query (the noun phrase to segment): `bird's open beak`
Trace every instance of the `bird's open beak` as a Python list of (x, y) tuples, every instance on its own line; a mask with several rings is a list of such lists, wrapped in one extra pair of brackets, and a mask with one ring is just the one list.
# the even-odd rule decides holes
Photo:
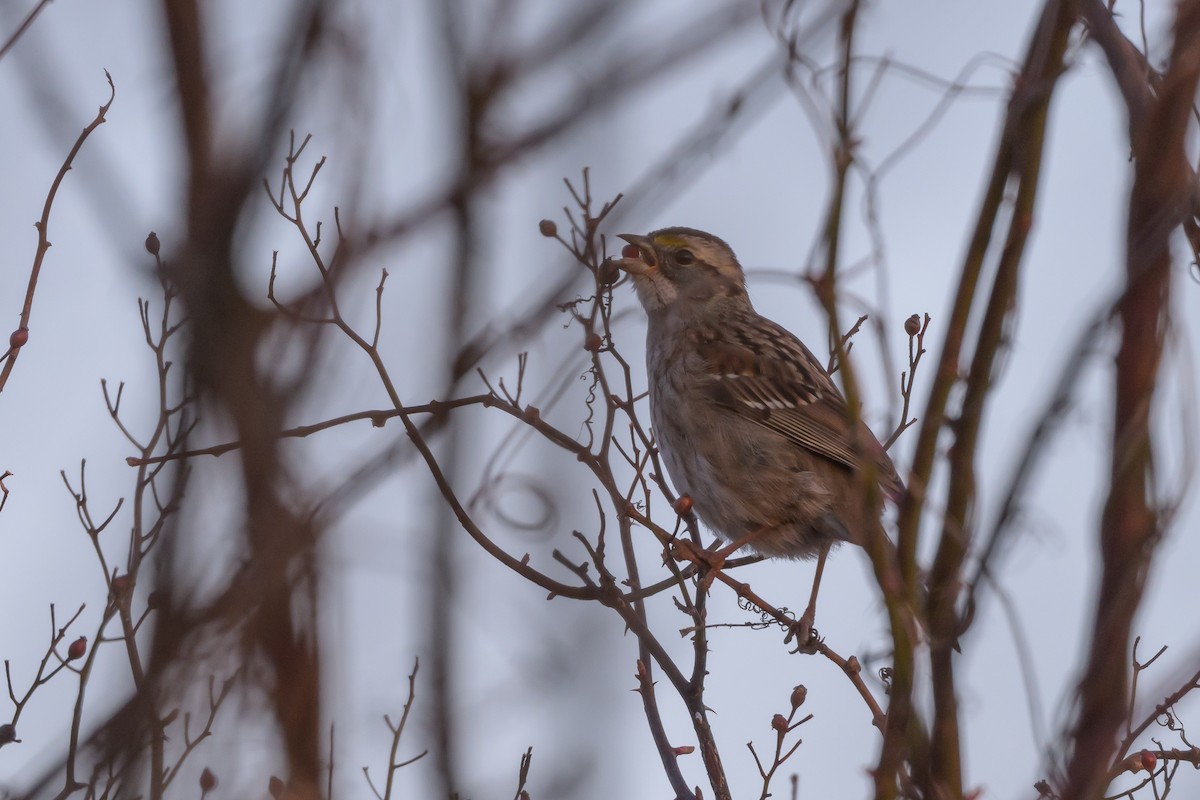
[(628, 243), (621, 251), (621, 258), (616, 261), (617, 267), (633, 275), (640, 275), (657, 266), (657, 262), (653, 245), (648, 237), (634, 234), (619, 234), (618, 237)]

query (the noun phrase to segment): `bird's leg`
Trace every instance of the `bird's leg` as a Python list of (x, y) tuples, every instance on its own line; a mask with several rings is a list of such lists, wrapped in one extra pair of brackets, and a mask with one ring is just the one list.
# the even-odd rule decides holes
[(785, 639), (785, 644), (795, 637), (797, 641), (797, 652), (802, 650), (811, 642), (816, 605), (821, 578), (830, 547), (827, 543), (819, 551), (813, 583), (808, 604), (804, 612), (792, 627)]

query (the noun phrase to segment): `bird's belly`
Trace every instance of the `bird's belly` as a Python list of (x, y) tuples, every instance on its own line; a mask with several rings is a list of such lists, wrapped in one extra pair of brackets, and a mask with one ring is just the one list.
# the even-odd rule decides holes
[(743, 418), (738, 418), (701, 400), (672, 407), (657, 402), (653, 389), (651, 393), (652, 421), (663, 461), (677, 491), (691, 495), (695, 510), (707, 526), (724, 539), (733, 541), (755, 534), (748, 548), (768, 556), (811, 557), (832, 536), (822, 529), (830, 515), (830, 493), (806, 463), (807, 456), (776, 433)]

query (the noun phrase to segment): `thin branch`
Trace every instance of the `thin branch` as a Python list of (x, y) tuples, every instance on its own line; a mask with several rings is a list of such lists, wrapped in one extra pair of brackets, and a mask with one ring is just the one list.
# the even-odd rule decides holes
[(96, 116), (80, 133), (53, 180), (45, 200), (41, 217), (35, 225), (38, 232), (38, 242), (17, 329), (10, 341), (10, 348), (0, 359), (5, 362), (0, 374), (0, 393), (4, 390), (20, 351), (28, 337), (34, 296), (46, 254), (51, 245), (48, 235), (51, 210), (59, 188), (84, 143), (93, 131), (106, 121), (106, 115), (115, 98), (115, 87), (110, 74), (105, 70), (105, 76), (110, 88), (110, 96), (107, 102), (101, 105)]
[(34, 21), (44, 8), (49, 4), (50, 0), (40, 0), (27, 15), (18, 27), (0, 48), (0, 59), (3, 59), (16, 43), (32, 25)]

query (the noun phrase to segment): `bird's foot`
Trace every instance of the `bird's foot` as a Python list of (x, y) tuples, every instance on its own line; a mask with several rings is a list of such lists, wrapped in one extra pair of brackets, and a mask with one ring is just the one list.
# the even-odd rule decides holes
[(696, 565), (701, 573), (700, 581), (698, 587), (700, 592), (707, 593), (713, 581), (726, 562), (728, 555), (725, 549), (712, 550), (704, 548), (688, 540), (681, 539), (674, 542), (671, 549), (671, 555), (678, 561), (687, 561)]
[(785, 640), (785, 645), (795, 640), (795, 648), (790, 652), (811, 654), (815, 653), (819, 639), (817, 631), (813, 625), (815, 621), (815, 608), (810, 606), (801, 616), (801, 617), (790, 625)]

